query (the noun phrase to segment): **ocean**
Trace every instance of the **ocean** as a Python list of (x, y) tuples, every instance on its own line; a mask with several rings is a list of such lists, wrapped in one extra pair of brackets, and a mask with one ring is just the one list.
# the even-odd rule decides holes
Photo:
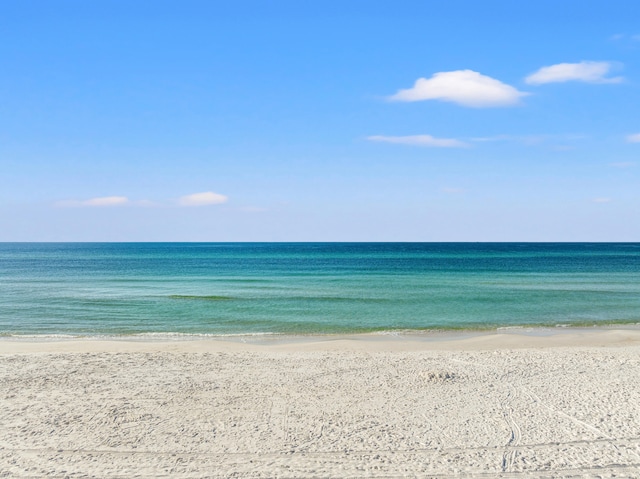
[(581, 326), (640, 323), (640, 243), (201, 243), (0, 243), (0, 336), (127, 336), (305, 334), (323, 334), (410, 330), (477, 330), (525, 326)]

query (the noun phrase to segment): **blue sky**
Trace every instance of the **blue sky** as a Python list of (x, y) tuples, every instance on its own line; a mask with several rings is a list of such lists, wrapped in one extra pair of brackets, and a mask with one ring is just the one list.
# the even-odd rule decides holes
[(347, 1), (180, 1), (36, 1), (0, 2), (0, 241), (640, 241), (640, 4), (636, 1)]

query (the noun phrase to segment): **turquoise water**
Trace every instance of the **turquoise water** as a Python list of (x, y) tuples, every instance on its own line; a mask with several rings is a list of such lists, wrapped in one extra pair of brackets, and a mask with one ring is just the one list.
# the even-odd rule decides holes
[(293, 334), (362, 332), (383, 330), (474, 329), (529, 325), (584, 325), (640, 322), (640, 244), (424, 243), (136, 243), (126, 244), (102, 243), (0, 243), (0, 335), (123, 335), (157, 333), (214, 334), (288, 333)]

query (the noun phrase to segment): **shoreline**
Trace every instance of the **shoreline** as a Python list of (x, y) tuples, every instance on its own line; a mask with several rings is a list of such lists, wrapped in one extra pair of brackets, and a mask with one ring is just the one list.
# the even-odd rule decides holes
[(640, 325), (615, 326), (541, 328), (513, 327), (482, 331), (471, 330), (441, 331), (389, 331), (372, 333), (309, 335), (271, 334), (214, 336), (157, 334), (122, 336), (73, 337), (59, 336), (10, 336), (0, 337), (0, 354), (47, 352), (175, 352), (186, 353), (236, 351), (281, 351), (285, 352), (310, 351), (430, 351), (496, 350), (565, 347), (608, 347), (640, 345)]

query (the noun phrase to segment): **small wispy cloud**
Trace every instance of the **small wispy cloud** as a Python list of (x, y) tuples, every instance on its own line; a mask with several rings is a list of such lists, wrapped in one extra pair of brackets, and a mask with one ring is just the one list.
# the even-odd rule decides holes
[(577, 81), (591, 83), (619, 83), (623, 81), (623, 77), (607, 77), (614, 64), (609, 62), (583, 61), (578, 63), (562, 63), (543, 67), (525, 78), (526, 84), (537, 85), (573, 81)]
[(470, 138), (470, 141), (477, 142), (494, 142), (499, 141), (512, 140), (516, 138), (516, 137), (509, 135), (492, 135), (494, 136), (480, 137), (476, 137)]
[(160, 204), (153, 201), (144, 199), (145, 200), (139, 200), (131, 203), (134, 204), (132, 205), (143, 207), (154, 207), (161, 206)]
[(450, 194), (457, 194), (464, 193), (466, 190), (464, 188), (454, 187), (442, 187), (440, 190), (445, 193)]
[(607, 197), (596, 197), (598, 198), (593, 198), (592, 202), (597, 203), (603, 204), (604, 203), (608, 203), (612, 202), (612, 199)]
[(556, 151), (567, 151), (575, 149), (573, 142), (589, 138), (585, 135), (581, 134), (543, 134), (521, 135), (512, 135), (503, 134), (483, 137), (473, 137), (460, 139), (450, 138), (436, 138), (430, 135), (386, 136), (380, 135), (370, 136), (366, 138), (368, 141), (381, 142), (427, 147), (454, 148), (467, 148), (472, 147), (476, 144), (486, 143), (507, 142), (519, 143), (525, 146), (544, 146), (552, 149)]
[(178, 204), (181, 206), (201, 206), (222, 204), (228, 202), (228, 197), (221, 194), (209, 191), (207, 192), (196, 193), (184, 196), (178, 199)]
[(610, 163), (610, 166), (617, 168), (628, 168), (632, 167), (636, 165), (636, 163), (631, 161), (627, 161), (623, 162), (618, 162)]
[(640, 42), (640, 34), (630, 34), (632, 35), (619, 33), (620, 34), (615, 34), (610, 37), (609, 40), (617, 42), (623, 41)]
[(111, 196), (107, 197), (99, 197), (90, 199), (85, 201), (83, 205), (90, 206), (121, 206), (129, 203), (129, 199), (124, 196)]
[(631, 134), (626, 136), (626, 141), (630, 143), (640, 143), (640, 133), (634, 133), (636, 134)]
[(464, 106), (477, 108), (513, 106), (520, 103), (520, 99), (530, 93), (519, 91), (515, 88), (498, 80), (471, 70), (458, 70), (456, 71), (434, 73), (431, 78), (418, 78), (412, 88), (400, 90), (395, 94), (387, 98), (391, 101), (410, 102), (429, 100), (437, 100), (455, 103)]
[(62, 207), (109, 207), (129, 205), (130, 201), (126, 196), (109, 196), (107, 197), (97, 197), (85, 200), (66, 200), (55, 203), (55, 206)]
[(269, 211), (268, 208), (251, 206), (244, 206), (246, 207), (242, 207), (238, 208), (238, 212), (239, 211), (247, 213), (261, 213)]
[[(96, 197), (84, 200), (64, 200), (53, 203), (57, 207), (119, 207), (123, 206), (134, 207), (168, 207), (175, 206), (176, 200), (157, 202), (144, 199), (132, 201), (127, 196), (108, 196), (106, 197)], [(201, 206), (221, 204), (228, 201), (228, 197), (214, 192), (203, 192), (184, 196), (178, 199), (177, 204), (181, 206)]]
[(436, 138), (430, 135), (391, 136), (375, 135), (367, 137), (367, 140), (375, 142), (381, 142), (416, 146), (427, 147), (452, 148), (462, 148), (469, 147), (469, 144), (456, 139), (444, 138)]
[[(468, 141), (480, 143), (499, 142), (513, 142), (520, 143), (527, 146), (533, 146), (553, 142), (570, 142), (580, 140), (587, 138), (585, 135), (579, 134), (553, 134), (513, 135), (498, 135), (483, 137), (471, 137)], [(563, 144), (555, 146), (561, 149), (572, 149), (572, 146)]]
[(498, 135), (486, 137), (475, 137), (470, 139), (470, 141), (477, 142), (514, 142), (521, 143), (527, 145), (535, 145), (543, 143), (549, 139), (549, 135), (506, 135)]

